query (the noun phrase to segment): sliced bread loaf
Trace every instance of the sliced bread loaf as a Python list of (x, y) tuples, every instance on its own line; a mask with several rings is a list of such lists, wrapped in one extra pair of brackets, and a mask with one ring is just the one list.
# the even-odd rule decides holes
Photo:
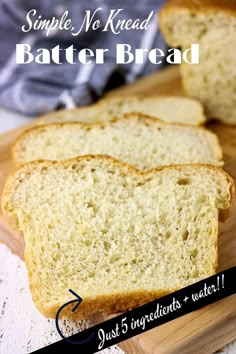
[(206, 119), (203, 112), (203, 108), (199, 102), (193, 99), (182, 97), (167, 96), (151, 97), (147, 97), (145, 98), (132, 96), (130, 97), (120, 97), (101, 100), (96, 104), (87, 107), (70, 110), (64, 110), (50, 113), (42, 117), (39, 121), (39, 123), (44, 124), (55, 122), (72, 121), (76, 121), (88, 123), (93, 123), (99, 121), (105, 121), (113, 119), (114, 117), (118, 118), (128, 113), (142, 113), (162, 120), (170, 123), (174, 123), (194, 125), (199, 125), (204, 123)]
[(106, 156), (90, 157), (86, 156), (68, 161), (50, 162), (32, 162), (15, 171), (8, 179), (4, 189), (2, 203), (3, 212), (23, 231), (25, 239), (25, 257), (32, 296), (39, 310), (47, 317), (54, 317), (60, 306), (71, 299), (68, 289), (72, 289), (82, 297), (83, 301), (75, 315), (82, 317), (97, 311), (112, 312), (124, 311), (137, 306), (211, 275), (215, 272), (217, 264), (217, 241), (219, 212), (229, 210), (233, 191), (233, 183), (230, 177), (221, 169), (204, 165), (186, 165), (157, 169), (144, 173)]
[(145, 170), (164, 165), (191, 163), (206, 163), (220, 166), (223, 164), (222, 159), (222, 151), (216, 136), (211, 132), (203, 128), (197, 127), (167, 124), (152, 118), (136, 114), (130, 114), (125, 118), (97, 124), (89, 125), (81, 123), (56, 123), (43, 126), (37, 126), (25, 132), (18, 138), (13, 147), (13, 158), (17, 165), (40, 159), (49, 160), (62, 160), (88, 154), (104, 154), (109, 155), (136, 167), (142, 170)]
[(236, 49), (236, 0), (192, 0), (188, 1), (182, 0), (169, 0), (161, 12), (159, 17), (161, 30), (170, 46), (181, 46), (183, 50), (190, 47), (191, 44), (199, 43), (200, 59), (199, 64), (191, 65), (184, 62), (181, 65), (181, 69), (184, 87), (187, 94), (200, 100), (204, 106), (207, 116), (211, 118), (216, 118), (228, 124), (236, 124), (236, 69), (235, 65)]

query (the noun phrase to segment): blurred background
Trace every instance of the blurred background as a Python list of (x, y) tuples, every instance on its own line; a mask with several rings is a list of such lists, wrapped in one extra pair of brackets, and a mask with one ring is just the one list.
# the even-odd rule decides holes
[[(99, 0), (70, 0), (66, 1), (60, 0), (51, 1), (47, 0), (1, 0), (0, 5), (0, 41), (2, 49), (0, 55), (0, 132), (7, 130), (27, 121), (32, 117), (38, 116), (53, 110), (86, 105), (96, 101), (112, 88), (132, 82), (141, 77), (161, 69), (162, 65), (155, 65), (146, 60), (141, 64), (129, 64), (117, 65), (115, 58), (115, 48), (117, 43), (130, 44), (132, 48), (159, 48), (165, 51), (167, 46), (159, 30), (157, 16), (158, 12), (164, 4), (165, 0), (147, 0), (125, 1)], [(34, 9), (38, 12), (35, 18), (48, 19), (54, 17), (60, 19), (65, 11), (69, 11), (68, 16), (72, 21), (74, 27), (79, 28), (83, 22), (86, 10), (94, 11), (101, 6), (102, 10), (96, 13), (96, 18), (105, 24), (111, 9), (123, 9), (115, 19), (138, 19), (142, 21), (147, 18), (151, 11), (154, 11), (147, 30), (125, 30), (116, 35), (110, 31), (105, 32), (89, 30), (88, 32), (83, 31), (77, 36), (72, 36), (70, 31), (55, 30), (48, 37), (45, 30), (31, 31), (24, 33), (21, 29), (23, 25), (27, 25), (26, 16), (29, 11)], [(34, 54), (38, 48), (52, 49), (59, 44), (62, 49), (73, 45), (78, 50), (89, 48), (93, 50), (97, 48), (108, 48), (109, 52), (105, 55), (105, 63), (101, 65), (95, 64), (93, 57), (91, 64), (69, 64), (62, 53), (62, 64), (38, 64), (34, 62), (27, 64), (16, 64), (16, 43), (29, 43)]]

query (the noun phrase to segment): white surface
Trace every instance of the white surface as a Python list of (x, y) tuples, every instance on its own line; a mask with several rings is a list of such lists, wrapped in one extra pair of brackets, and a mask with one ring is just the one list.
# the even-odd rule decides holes
[[(28, 282), (25, 265), (17, 256), (12, 254), (8, 248), (4, 245), (0, 243), (0, 334), (0, 354), (24, 354), (29, 353), (57, 341), (61, 339), (56, 330), (55, 321), (47, 319), (40, 314), (33, 303), (28, 286)], [(89, 321), (73, 322), (62, 322), (60, 326), (64, 335), (68, 336), (73, 334), (88, 327)], [(115, 346), (101, 351), (102, 354), (121, 354), (124, 352)]]
[[(60, 339), (57, 333), (54, 320), (48, 320), (41, 315), (33, 304), (28, 286), (27, 276), (24, 262), (10, 252), (5, 245), (0, 244), (0, 354), (26, 354), (50, 344)], [(0, 134), (6, 131), (17, 127), (30, 121), (30, 118), (23, 117), (16, 113), (9, 112), (0, 108)], [(63, 333), (69, 335), (87, 327), (89, 322), (82, 322), (63, 326)], [(236, 341), (223, 349), (222, 354), (236, 354)], [(124, 353), (116, 347), (111, 348), (100, 352), (106, 354), (119, 354)]]
[(6, 132), (6, 131), (14, 129), (21, 125), (26, 124), (31, 122), (33, 118), (31, 117), (24, 117), (21, 115), (17, 113), (13, 112), (11, 112), (2, 108), (0, 108), (0, 134)]

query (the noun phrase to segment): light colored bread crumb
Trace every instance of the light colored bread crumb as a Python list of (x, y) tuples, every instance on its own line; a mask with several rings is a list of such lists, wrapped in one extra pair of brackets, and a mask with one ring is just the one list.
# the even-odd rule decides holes
[(206, 113), (209, 118), (216, 118), (228, 124), (236, 124), (236, 68), (235, 64), (236, 50), (236, 8), (235, 1), (230, 0), (226, 1), (222, 0), (212, 1), (199, 0), (199, 1), (170, 0), (160, 13), (160, 27), (166, 39), (170, 46), (181, 46), (184, 51), (187, 48), (193, 43), (198, 43), (200, 50), (200, 63), (195, 65), (191, 65), (184, 62), (181, 65), (181, 70), (185, 91), (189, 96), (197, 98), (204, 106)]
[(141, 113), (171, 123), (194, 125), (201, 125), (207, 120), (204, 114), (202, 105), (197, 100), (184, 97), (167, 96), (145, 97), (145, 98), (133, 96), (129, 97), (119, 97), (104, 99), (93, 105), (86, 107), (69, 110), (63, 110), (55, 112), (52, 112), (43, 116), (38, 120), (39, 124), (46, 124), (55, 122), (76, 121), (87, 123), (94, 123), (94, 122), (111, 120), (114, 118), (119, 118), (128, 113)]
[(130, 114), (125, 118), (104, 123), (89, 125), (78, 123), (56, 123), (43, 126), (38, 126), (31, 129), (18, 138), (13, 148), (13, 158), (17, 165), (23, 164), (30, 161), (42, 159), (51, 160), (62, 160), (88, 154), (105, 154), (135, 166), (142, 170), (145, 170), (165, 165), (191, 163), (206, 163), (220, 166), (223, 164), (222, 159), (222, 151), (217, 138), (213, 133), (203, 128), (197, 127), (167, 124), (152, 118), (146, 117), (140, 114)]
[(221, 169), (204, 165), (190, 165), (169, 167), (144, 173), (106, 156), (87, 157), (61, 162), (35, 162), (25, 165), (13, 173), (7, 180), (3, 194), (2, 207), (4, 214), (17, 223), (25, 238), (25, 256), (32, 296), (38, 308), (45, 316), (54, 317), (59, 307), (71, 299), (68, 289), (72, 289), (82, 297), (83, 301), (75, 315), (84, 316), (95, 311), (114, 312), (125, 311), (211, 275), (215, 272), (217, 263), (217, 250), (218, 216), (220, 211), (229, 209), (233, 191), (233, 183), (230, 177)]

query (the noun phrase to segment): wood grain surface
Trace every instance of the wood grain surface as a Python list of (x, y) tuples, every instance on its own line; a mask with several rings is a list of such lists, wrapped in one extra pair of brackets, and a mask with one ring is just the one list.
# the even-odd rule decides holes
[[(180, 354), (195, 354), (209, 354), (214, 352), (236, 338), (236, 295), (225, 299), (166, 324), (124, 342), (119, 345), (127, 354)], [(113, 91), (108, 95), (125, 95), (129, 94), (152, 95), (183, 95), (178, 68), (171, 67), (143, 79), (135, 83)], [(236, 265), (236, 207), (233, 206), (230, 218), (224, 224), (220, 225), (220, 230), (218, 246), (219, 246), (219, 265), (218, 270), (220, 271)], [(226, 169), (236, 181), (236, 127), (223, 125), (219, 123), (214, 122), (208, 124), (208, 128), (215, 132), (218, 136), (223, 148), (225, 164), (225, 171)], [(1, 194), (5, 179), (13, 168), (11, 160), (11, 145), (14, 140), (26, 126), (9, 133), (2, 135), (0, 139), (0, 194)], [(23, 253), (24, 243), (20, 233), (13, 232), (5, 220), (1, 215), (0, 220), (0, 240), (8, 244), (14, 252), (23, 257)], [(101, 321), (103, 318), (94, 316), (92, 321), (96, 322)]]

